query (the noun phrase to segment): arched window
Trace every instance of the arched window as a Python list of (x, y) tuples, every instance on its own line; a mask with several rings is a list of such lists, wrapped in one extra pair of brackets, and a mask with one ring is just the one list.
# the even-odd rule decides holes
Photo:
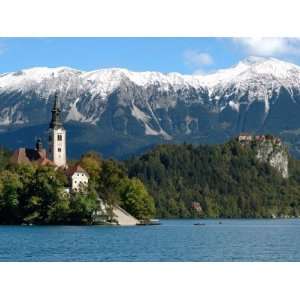
[(57, 135), (57, 140), (60, 141), (62, 141), (62, 135), (60, 134)]

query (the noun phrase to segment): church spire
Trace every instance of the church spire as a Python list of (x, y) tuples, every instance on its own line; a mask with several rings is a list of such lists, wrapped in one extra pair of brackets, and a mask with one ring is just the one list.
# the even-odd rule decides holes
[(54, 128), (58, 128), (62, 127), (62, 123), (60, 117), (61, 110), (59, 104), (57, 93), (56, 91), (55, 95), (53, 107), (51, 113), (52, 111), (52, 118), (49, 127), (53, 129)]
[(52, 118), (49, 127), (48, 153), (49, 159), (53, 161), (56, 166), (61, 167), (65, 167), (67, 158), (66, 155), (66, 131), (63, 127), (63, 125), (60, 117), (61, 111), (58, 99), (57, 93), (55, 93), (54, 101), (52, 111)]

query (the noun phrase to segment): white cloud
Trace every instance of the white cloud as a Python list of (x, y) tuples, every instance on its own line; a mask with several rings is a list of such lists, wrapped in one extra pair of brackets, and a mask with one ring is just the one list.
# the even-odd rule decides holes
[(184, 53), (184, 61), (186, 65), (193, 69), (194, 69), (194, 74), (200, 75), (206, 73), (204, 69), (206, 67), (213, 65), (214, 63), (213, 57), (208, 53), (198, 51), (194, 50), (186, 50)]
[(244, 48), (244, 51), (251, 55), (270, 56), (295, 55), (300, 55), (300, 40), (297, 38), (235, 38), (234, 41)]

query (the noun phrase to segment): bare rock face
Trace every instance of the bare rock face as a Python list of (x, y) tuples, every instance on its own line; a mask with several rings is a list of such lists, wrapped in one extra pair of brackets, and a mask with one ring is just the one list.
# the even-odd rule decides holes
[(289, 173), (288, 170), (288, 153), (285, 147), (280, 143), (275, 143), (271, 140), (267, 140), (262, 142), (257, 145), (257, 154), (256, 156), (258, 160), (268, 163), (273, 167), (281, 174), (283, 178), (288, 178)]
[(270, 58), (251, 57), (230, 68), (206, 75), (182, 75), (177, 73), (141, 72), (134, 72), (124, 69), (103, 69), (87, 72), (64, 67), (52, 68), (42, 67), (27, 69), (16, 72), (0, 74), (0, 137), (1, 143), (12, 149), (32, 143), (32, 136), (42, 136), (41, 129), (46, 130), (50, 117), (54, 94), (58, 94), (62, 112), (62, 118), (68, 131), (69, 157), (79, 157), (85, 151), (96, 150), (106, 157), (126, 158), (143, 152), (154, 145), (168, 142), (202, 144), (222, 143), (242, 132), (250, 132), (256, 135), (267, 133), (276, 134), (289, 144), (291, 154), (300, 157), (300, 66)]

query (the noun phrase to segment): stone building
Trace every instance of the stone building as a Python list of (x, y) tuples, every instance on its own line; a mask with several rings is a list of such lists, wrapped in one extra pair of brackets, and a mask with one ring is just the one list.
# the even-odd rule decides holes
[(241, 142), (249, 142), (253, 140), (253, 136), (251, 134), (247, 133), (240, 133), (238, 137), (237, 138), (238, 141)]
[(58, 102), (57, 94), (55, 94), (55, 98), (54, 103), (52, 110), (52, 118), (49, 127), (48, 151), (48, 155), (50, 160), (54, 162), (56, 166), (60, 167), (64, 167), (67, 165), (66, 160), (67, 162), (66, 151), (66, 132), (61, 121), (60, 115), (61, 111)]
[(42, 143), (40, 139), (38, 139), (36, 143), (36, 145), (35, 149), (25, 148), (20, 148), (16, 150), (15, 151), (10, 159), (11, 163), (19, 164), (23, 164), (32, 163), (42, 166), (48, 165), (53, 166), (55, 166), (55, 163), (47, 158), (47, 156), (46, 149), (43, 148)]
[(88, 185), (89, 178), (89, 174), (78, 164), (72, 167), (68, 167), (67, 162), (66, 135), (66, 131), (61, 120), (61, 111), (57, 95), (55, 94), (54, 104), (53, 104), (51, 121), (49, 125), (48, 136), (48, 152), (44, 149), (40, 139), (37, 140), (35, 149), (25, 148), (18, 148), (13, 154), (11, 158), (11, 163), (22, 164), (35, 164), (41, 166), (49, 165), (64, 171), (68, 178), (69, 182), (69, 186), (68, 190), (75, 192), (83, 189), (83, 187)]
[(89, 174), (78, 164), (74, 165), (76, 166), (70, 167), (68, 168), (66, 172), (69, 179), (69, 185), (72, 191), (79, 191), (84, 189), (88, 184), (89, 178)]

